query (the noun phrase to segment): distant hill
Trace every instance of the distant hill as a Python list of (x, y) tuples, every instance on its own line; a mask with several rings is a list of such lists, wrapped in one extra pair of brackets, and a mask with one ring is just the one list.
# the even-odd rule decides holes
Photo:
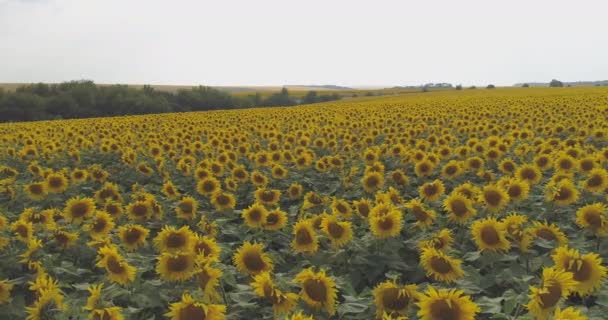
[[(601, 80), (599, 81), (583, 81), (567, 82), (563, 82), (564, 86), (608, 86), (608, 80)], [(542, 82), (528, 82), (524, 83), (517, 83), (512, 86), (520, 87), (524, 85), (524, 84), (528, 84), (531, 87), (545, 87), (549, 86), (549, 82), (544, 83)]]

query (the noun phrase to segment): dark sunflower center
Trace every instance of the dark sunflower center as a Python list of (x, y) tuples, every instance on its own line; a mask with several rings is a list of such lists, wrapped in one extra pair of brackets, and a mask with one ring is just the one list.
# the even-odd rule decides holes
[(442, 300), (438, 300), (432, 303), (430, 307), (431, 319), (434, 320), (457, 320), (461, 318), (461, 313), (457, 303), (453, 302), (449, 303), (443, 299)]
[(134, 215), (138, 217), (143, 217), (147, 215), (148, 214), (148, 210), (147, 206), (140, 204), (136, 205), (135, 205), (132, 210), (133, 215)]
[(561, 285), (556, 281), (552, 281), (550, 285), (546, 288), (548, 292), (540, 294), (539, 297), (543, 307), (543, 309), (548, 309), (554, 307), (559, 301), (561, 297), (562, 293)]
[(394, 223), (392, 219), (388, 218), (385, 217), (379, 221), (378, 226), (381, 230), (386, 231), (392, 230)]
[(434, 184), (429, 184), (424, 187), (424, 195), (428, 197), (431, 197), (437, 194), (438, 192), (438, 187)]
[(309, 279), (304, 282), (304, 289), (308, 296), (313, 300), (319, 302), (324, 302), (327, 297), (327, 289), (324, 283), (319, 280)]
[(121, 274), (125, 272), (125, 268), (123, 267), (121, 262), (116, 259), (116, 258), (112, 256), (107, 259), (107, 267), (110, 272), (114, 274)]
[(308, 230), (304, 228), (300, 228), (296, 233), (296, 243), (300, 245), (306, 245), (310, 244), (314, 241), (313, 240), (312, 236)]
[(445, 274), (450, 272), (453, 270), (452, 266), (448, 261), (441, 257), (432, 257), (430, 261), (430, 265), (433, 270), (434, 271), (441, 274)]
[[(564, 264), (566, 270), (573, 273), (573, 277), (576, 281), (583, 282), (587, 281), (591, 278), (593, 269), (591, 265), (588, 261), (581, 259), (577, 259), (571, 262), (567, 260)], [(580, 269), (579, 267), (580, 264)]]
[(572, 195), (572, 190), (566, 187), (560, 187), (560, 188), (556, 195), (555, 196), (555, 200), (569, 200)]
[(428, 164), (424, 163), (419, 166), (419, 171), (424, 174), (424, 173), (428, 173), (426, 172), (430, 171), (430, 166)]
[(256, 252), (249, 252), (244, 255), (243, 260), (244, 263), (248, 270), (256, 272), (260, 271), (264, 269), (266, 265), (262, 258), (260, 254)]
[(511, 198), (515, 198), (519, 197), (522, 193), (522, 190), (520, 186), (518, 185), (511, 185), (508, 189), (508, 194)]
[(262, 201), (267, 202), (273, 202), (275, 199), (275, 194), (271, 191), (265, 190), (267, 191), (262, 192), (261, 197)]
[(586, 222), (594, 227), (598, 228), (602, 226), (602, 218), (600, 213), (596, 211), (586, 211), (584, 217)]
[(184, 214), (192, 214), (193, 212), (193, 203), (189, 202), (183, 202), (179, 204), (179, 208), (181, 209)]
[(480, 234), (481, 238), (484, 243), (491, 246), (497, 245), (500, 241), (499, 235), (496, 229), (492, 226), (485, 226), (481, 229)]
[(227, 196), (223, 194), (219, 194), (221, 195), (217, 196), (216, 200), (218, 204), (224, 206), (229, 204), (230, 202), (230, 198)]
[(532, 169), (527, 168), (521, 172), (521, 176), (526, 180), (535, 180), (537, 176), (536, 177), (536, 172)]
[(207, 243), (203, 241), (199, 241), (196, 245), (195, 247), (195, 251), (199, 254), (206, 256), (210, 255), (212, 252), (211, 248)]
[(125, 242), (128, 244), (133, 244), (138, 242), (142, 235), (141, 231), (137, 229), (130, 229), (129, 231), (125, 232)]
[(202, 270), (198, 275), (198, 281), (199, 287), (203, 290), (204, 290), (211, 279), (211, 277), (206, 270)]
[(599, 175), (594, 175), (587, 180), (587, 185), (590, 187), (596, 187), (601, 186), (603, 182), (603, 178)]
[(172, 248), (179, 248), (183, 247), (186, 243), (186, 236), (180, 233), (172, 233), (168, 235), (166, 242), (167, 247)]
[(468, 211), (468, 209), (465, 202), (459, 199), (454, 199), (450, 204), (453, 214), (459, 217), (465, 216)]
[(573, 163), (571, 161), (567, 160), (563, 160), (559, 162), (559, 166), (560, 168), (565, 170), (569, 170), (573, 167)]
[(84, 216), (88, 212), (89, 208), (88, 204), (83, 202), (79, 202), (72, 206), (71, 211), (72, 216), (76, 218), (79, 218)]
[(370, 176), (366, 179), (365, 184), (366, 186), (370, 188), (372, 188), (376, 187), (379, 183), (379, 179), (375, 176)]
[(341, 203), (338, 203), (336, 206), (337, 211), (343, 214), (347, 213), (348, 212), (348, 208)]
[(54, 236), (55, 240), (61, 244), (64, 245), (68, 243), (69, 239), (67, 235), (63, 233), (56, 233)]
[(457, 171), (457, 167), (455, 166), (448, 166), (447, 168), (446, 166), (445, 173), (448, 175), (454, 175)]
[(543, 167), (547, 165), (549, 161), (549, 159), (545, 157), (542, 157), (538, 159), (536, 163), (539, 167)]
[(513, 163), (509, 162), (507, 162), (503, 164), (503, 169), (508, 172), (510, 172), (514, 171), (515, 168)]
[(105, 219), (101, 218), (96, 220), (93, 226), (93, 230), (96, 232), (100, 232), (104, 230), (107, 225), (107, 221)]
[(168, 259), (167, 264), (168, 270), (172, 272), (181, 272), (185, 271), (188, 267), (189, 263), (187, 262), (189, 261), (187, 256), (185, 255), (179, 255), (175, 257), (173, 257)]
[(368, 217), (370, 211), (370, 207), (366, 204), (358, 204), (357, 208), (360, 214), (364, 217)]
[(343, 235), (345, 230), (344, 229), (340, 224), (333, 222), (328, 224), (328, 230), (330, 235), (334, 238), (338, 239)]
[(492, 206), (498, 206), (500, 203), (502, 199), (502, 197), (500, 193), (498, 191), (494, 190), (488, 190), (484, 192), (484, 197), (487, 203), (491, 205)]
[(48, 182), (50, 187), (53, 188), (59, 188), (63, 186), (63, 181), (61, 178), (57, 177), (51, 177)]
[(261, 220), (262, 218), (262, 211), (256, 208), (250, 211), (249, 212), (249, 218), (254, 221), (257, 222)]
[(557, 237), (554, 232), (547, 228), (542, 228), (536, 232), (536, 235), (541, 238), (550, 241), (557, 241)]
[(206, 192), (211, 192), (215, 190), (215, 183), (211, 181), (205, 181), (207, 182), (203, 183), (203, 190)]
[(588, 160), (583, 160), (580, 164), (583, 171), (589, 171), (594, 168), (594, 163), (592, 161)]
[(182, 308), (179, 313), (179, 319), (205, 320), (206, 320), (206, 315), (204, 310), (202, 307), (193, 305), (194, 304), (190, 304), (187, 306)]
[(43, 189), (42, 185), (38, 184), (31, 184), (29, 188), (30, 192), (35, 195), (39, 195), (43, 193)]
[(269, 213), (266, 220), (267, 224), (268, 225), (272, 226), (278, 223), (279, 221), (279, 215), (275, 213)]
[(26, 226), (22, 225), (18, 225), (15, 230), (22, 238), (27, 238), (29, 234), (29, 230)]
[(400, 290), (397, 288), (388, 288), (382, 291), (382, 303), (384, 308), (390, 310), (398, 311), (403, 309), (407, 307), (409, 302), (409, 297), (404, 294), (400, 294)]

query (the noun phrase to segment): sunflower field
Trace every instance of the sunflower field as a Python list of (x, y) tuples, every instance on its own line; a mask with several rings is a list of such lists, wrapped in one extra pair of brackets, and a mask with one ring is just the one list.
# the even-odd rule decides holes
[(165, 319), (180, 320), (282, 319), (292, 320), (326, 319), (405, 320), (538, 319), (575, 320), (608, 318), (607, 262), (608, 258), (608, 88), (506, 88), (502, 89), (453, 91), (359, 98), (306, 106), (39, 122), (0, 124), (0, 319)]

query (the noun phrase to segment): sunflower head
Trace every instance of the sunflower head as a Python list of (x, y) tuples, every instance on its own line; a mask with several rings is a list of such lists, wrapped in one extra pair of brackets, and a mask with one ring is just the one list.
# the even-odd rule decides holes
[(300, 294), (301, 298), (311, 307), (315, 309), (322, 309), (330, 315), (335, 314), (337, 293), (336, 284), (332, 278), (327, 276), (324, 270), (317, 271), (316, 273), (312, 267), (302, 271), (296, 275), (295, 280), (302, 287)]
[(242, 246), (237, 249), (233, 257), (233, 262), (239, 271), (244, 274), (255, 275), (267, 271), (272, 271), (274, 267), (271, 257), (268, 254), (263, 252), (264, 248), (264, 245), (259, 243), (244, 242)]
[(408, 311), (418, 299), (419, 295), (417, 285), (407, 285), (403, 286), (389, 280), (381, 283), (376, 286), (373, 291), (374, 301), (376, 308), (376, 317), (379, 318), (385, 313), (392, 314), (406, 315)]
[(194, 252), (188, 252), (178, 251), (180, 252), (171, 253), (167, 252), (161, 253), (158, 259), (156, 270), (162, 280), (167, 281), (185, 281), (191, 279), (196, 272), (196, 256)]
[(195, 243), (195, 236), (194, 232), (190, 230), (189, 226), (184, 226), (178, 229), (172, 226), (165, 226), (157, 235), (154, 239), (154, 244), (159, 252), (176, 252), (180, 251), (187, 252), (192, 251)]
[(442, 196), (445, 191), (445, 187), (443, 183), (439, 180), (435, 180), (424, 184), (419, 188), (419, 197), (426, 201), (431, 202), (438, 200)]
[(186, 293), (182, 296), (181, 300), (170, 305), (170, 311), (164, 315), (172, 320), (187, 320), (194, 319), (217, 320), (225, 320), (226, 306), (217, 304), (205, 304), (197, 301), (190, 295)]
[(601, 285), (603, 280), (606, 276), (607, 272), (607, 268), (602, 265), (602, 259), (598, 254), (592, 253), (581, 255), (578, 250), (573, 249), (569, 249), (566, 247), (559, 247), (554, 252), (552, 256), (556, 268), (572, 273), (574, 279), (577, 283), (573, 290), (575, 292), (583, 296), (591, 293), (598, 289)]
[(462, 290), (452, 289), (436, 289), (431, 286), (429, 286), (425, 294), (421, 295), (419, 302), (417, 303), (419, 310), (417, 313), (421, 320), (443, 320), (447, 319), (470, 320), (476, 319), (476, 315), (482, 310), (473, 302), (469, 296), (466, 296)]
[(352, 225), (349, 221), (339, 221), (335, 215), (325, 215), (321, 223), (321, 228), (325, 234), (330, 240), (333, 247), (341, 247), (351, 241), (353, 236)]
[(251, 228), (261, 228), (265, 224), (268, 215), (268, 211), (265, 206), (259, 203), (255, 203), (250, 206), (242, 211), (242, 216), (247, 226)]
[(306, 253), (313, 253), (317, 251), (319, 246), (318, 241), (317, 235), (313, 225), (313, 221), (309, 220), (300, 220), (294, 225), (293, 230), (294, 238), (291, 245), (295, 252)]
[(488, 219), (478, 220), (473, 223), (471, 227), (471, 231), (472, 237), (480, 251), (486, 250), (493, 251), (506, 251), (510, 249), (510, 244), (506, 237), (506, 231), (503, 224), (499, 223), (495, 218), (486, 218)]
[(427, 247), (422, 249), (420, 257), (421, 264), (428, 275), (438, 281), (452, 282), (464, 276), (464, 273), (460, 266), (462, 262), (461, 260), (452, 258), (443, 252), (431, 247)]

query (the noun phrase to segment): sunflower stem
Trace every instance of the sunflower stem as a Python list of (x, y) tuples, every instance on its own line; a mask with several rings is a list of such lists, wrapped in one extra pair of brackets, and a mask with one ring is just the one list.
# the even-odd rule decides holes
[(598, 252), (600, 252), (601, 243), (601, 239), (600, 237), (596, 235), (596, 252), (600, 253)]
[(220, 278), (220, 287), (222, 295), (223, 301), (224, 301), (224, 305), (226, 305), (226, 307), (229, 307), (228, 298), (227, 300), (226, 293), (224, 287), (223, 281)]

